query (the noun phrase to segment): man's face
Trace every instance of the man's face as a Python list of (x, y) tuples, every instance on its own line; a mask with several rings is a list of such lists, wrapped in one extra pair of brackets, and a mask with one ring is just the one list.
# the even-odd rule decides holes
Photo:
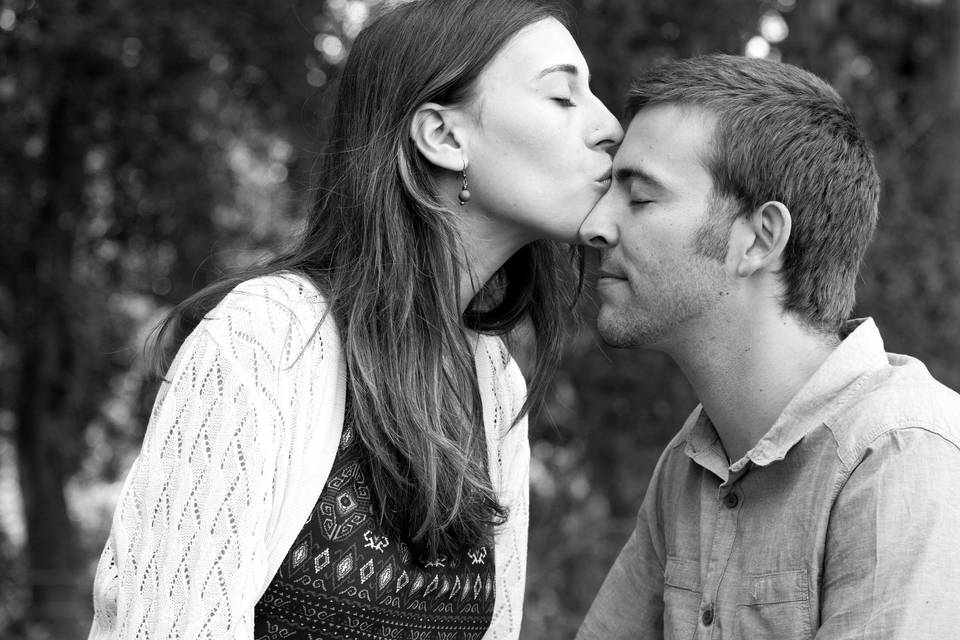
[(713, 118), (698, 109), (659, 105), (643, 109), (635, 116), (614, 159), (612, 186), (579, 228), (580, 241), (600, 249), (600, 278), (597, 284), (601, 302), (598, 320), (599, 333), (608, 344), (621, 347), (646, 346), (666, 348), (692, 331), (708, 329), (711, 313), (728, 292), (730, 277), (722, 261), (703, 255), (703, 233), (726, 234), (727, 225), (702, 226), (713, 216), (727, 215), (714, 210), (713, 181), (704, 162), (714, 124)]

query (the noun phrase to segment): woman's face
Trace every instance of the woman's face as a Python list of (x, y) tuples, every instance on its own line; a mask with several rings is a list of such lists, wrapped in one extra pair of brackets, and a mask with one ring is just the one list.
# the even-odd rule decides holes
[(623, 132), (619, 122), (590, 91), (588, 69), (582, 53), (565, 27), (555, 19), (546, 19), (524, 28), (509, 41), (479, 77), (473, 100), (467, 109), (471, 115), (466, 149), (467, 175), (472, 196), (469, 208), (517, 232), (523, 242), (544, 238), (574, 243), (580, 224), (610, 185), (611, 159), (607, 150), (621, 140)]

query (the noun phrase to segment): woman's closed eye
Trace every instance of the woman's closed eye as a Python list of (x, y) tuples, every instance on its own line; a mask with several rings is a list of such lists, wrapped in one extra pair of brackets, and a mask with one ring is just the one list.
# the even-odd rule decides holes
[(552, 98), (552, 100), (566, 107), (574, 107), (577, 105), (573, 101), (571, 97), (561, 97), (557, 96)]

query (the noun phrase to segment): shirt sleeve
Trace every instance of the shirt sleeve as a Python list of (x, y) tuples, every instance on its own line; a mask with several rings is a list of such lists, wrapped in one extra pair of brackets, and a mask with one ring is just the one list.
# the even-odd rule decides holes
[(529, 515), (529, 446), (527, 438), (527, 421), (525, 417), (521, 422), (514, 426), (517, 436), (504, 445), (509, 448), (509, 461), (505, 463), (505, 473), (509, 479), (509, 484), (501, 497), (509, 513), (508, 521), (496, 532), (495, 559), (496, 605), (490, 629), (484, 637), (489, 640), (515, 639), (519, 637), (522, 615), (525, 585)]
[(299, 451), (294, 425), (302, 394), (290, 391), (299, 384), (317, 385), (302, 367), (314, 366), (319, 356), (309, 338), (312, 328), (299, 326), (286, 301), (273, 299), (275, 288), (248, 283), (226, 297), (184, 342), (155, 404), (140, 453), (126, 479), (94, 581), (94, 619), (89, 638), (245, 638), (253, 637), (253, 609), (269, 571), (267, 548), (276, 528), (285, 487)]
[(953, 637), (957, 628), (956, 611), (960, 596), (960, 555), (957, 550), (957, 533), (960, 529), (960, 505), (955, 498), (960, 482), (960, 451), (955, 444), (922, 427), (895, 430), (879, 436), (850, 475), (836, 499), (827, 533), (821, 601), (821, 625), (816, 636), (818, 640), (867, 639), (899, 640)]
[(491, 478), (501, 503), (508, 509), (508, 520), (495, 531), (495, 604), (491, 623), (483, 640), (515, 640), (519, 638), (522, 619), (525, 586), (529, 517), (529, 484), (530, 452), (528, 436), (528, 422), (526, 416), (512, 424), (526, 397), (526, 385), (521, 372), (499, 339), (486, 338), (486, 348), (477, 364), (487, 430)]
[(663, 584), (665, 556), (660, 529), (659, 491), (661, 470), (670, 451), (669, 447), (658, 462), (637, 517), (635, 528), (607, 575), (576, 636), (577, 640), (598, 640), (637, 639), (654, 640), (663, 638)]

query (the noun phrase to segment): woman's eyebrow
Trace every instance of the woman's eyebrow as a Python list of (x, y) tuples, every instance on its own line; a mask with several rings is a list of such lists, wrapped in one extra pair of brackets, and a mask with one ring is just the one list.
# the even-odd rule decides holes
[[(553, 65), (544, 69), (537, 75), (536, 79), (540, 79), (550, 74), (558, 72), (566, 73), (576, 77), (580, 75), (579, 69), (575, 65), (567, 63), (561, 64)], [(587, 80), (589, 83), (589, 74)]]

